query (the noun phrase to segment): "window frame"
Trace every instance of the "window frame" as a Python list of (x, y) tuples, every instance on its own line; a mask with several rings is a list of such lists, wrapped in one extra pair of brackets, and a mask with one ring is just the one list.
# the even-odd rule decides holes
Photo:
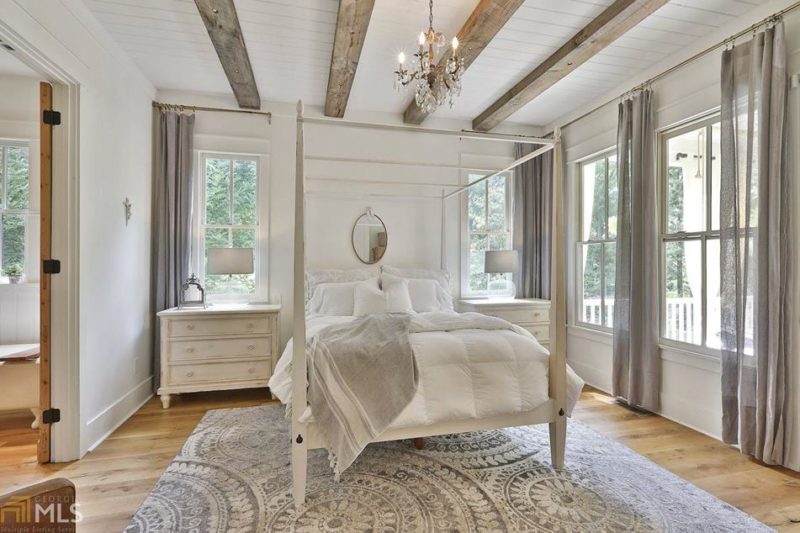
[[(198, 150), (197, 155), (197, 167), (193, 206), (193, 232), (191, 258), (191, 268), (200, 280), (202, 285), (206, 286), (205, 243), (206, 230), (215, 228), (254, 229), (256, 244), (253, 252), (254, 260), (255, 291), (251, 294), (206, 294), (206, 300), (210, 303), (244, 303), (269, 301), (268, 278), (268, 251), (269, 247), (268, 236), (268, 182), (267, 177), (268, 157), (259, 154), (220, 151)], [(254, 161), (256, 165), (256, 224), (206, 224), (206, 163), (207, 159), (221, 159), (247, 161)]]
[[(658, 133), (657, 176), (658, 181), (659, 255), (659, 342), (662, 346), (719, 358), (721, 353), (719, 349), (707, 346), (708, 334), (708, 271), (707, 245), (709, 240), (720, 240), (720, 229), (713, 229), (712, 219), (713, 213), (713, 157), (706, 157), (704, 162), (705, 180), (704, 186), (705, 198), (705, 230), (697, 231), (668, 233), (668, 175), (667, 168), (669, 153), (668, 143), (670, 139), (701, 128), (706, 128), (705, 153), (713, 156), (713, 137), (710, 133), (712, 126), (722, 121), (718, 110), (667, 128)], [(696, 344), (666, 337), (667, 321), (666, 305), (667, 301), (666, 278), (666, 244), (676, 242), (699, 242), (701, 257), (701, 344)]]
[[(11, 284), (9, 278), (2, 274), (3, 252), (2, 218), (7, 215), (15, 215), (24, 217), (24, 238), (25, 248), (23, 252), (25, 259), (25, 264), (23, 269), (24, 283), (38, 283), (38, 265), (30, 265), (31, 251), (30, 217), (35, 216), (39, 217), (40, 210), (33, 208), (35, 191), (31, 184), (33, 179), (32, 172), (34, 163), (31, 158), (31, 142), (26, 140), (0, 138), (0, 163), (2, 167), (0, 175), (0, 284), (5, 285)], [(7, 168), (8, 164), (7, 155), (7, 147), (23, 148), (28, 151), (28, 209), (7, 208), (8, 177)]]
[[(471, 237), (473, 233), (499, 234), (504, 232), (471, 232), (469, 226), (469, 190), (465, 194), (461, 194), (461, 213), (462, 217), (461, 230), (462, 237), (461, 248), (461, 289), (460, 294), (461, 298), (487, 298), (506, 295), (505, 291), (475, 291), (470, 288), (470, 251)], [(514, 171), (511, 170), (500, 174), (505, 174), (506, 198), (505, 209), (506, 213), (507, 233), (511, 248), (513, 248), (514, 238), (513, 227)], [(462, 175), (462, 183), (466, 185), (471, 183), (470, 178), (477, 175), (476, 180), (488, 174), (465, 170)]]
[[(605, 284), (605, 245), (613, 243), (616, 247), (617, 237), (609, 238), (608, 224), (609, 212), (604, 218), (604, 240), (583, 240), (584, 207), (583, 203), (584, 197), (584, 166), (617, 156), (616, 148), (609, 148), (586, 157), (576, 162), (576, 186), (577, 222), (574, 255), (575, 259), (574, 272), (576, 282), (575, 287), (575, 305), (574, 322), (576, 326), (606, 333), (610, 333), (614, 330), (612, 326), (606, 326)], [(603, 267), (600, 272), (601, 300), (601, 324), (586, 322), (583, 318), (583, 246), (599, 243), (601, 251), (601, 263)], [(606, 183), (605, 198), (607, 209), (609, 202), (608, 175), (608, 165), (606, 165), (605, 183)]]

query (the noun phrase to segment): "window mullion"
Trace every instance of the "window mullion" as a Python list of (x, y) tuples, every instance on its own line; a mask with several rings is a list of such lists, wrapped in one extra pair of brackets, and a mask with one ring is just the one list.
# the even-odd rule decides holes
[(8, 179), (8, 147), (3, 145), (0, 149), (0, 156), (2, 156), (2, 176), (0, 180), (0, 208), (6, 209), (7, 205), (7, 190), (6, 183)]
[(701, 238), (701, 269), (702, 273), (701, 288), (701, 346), (707, 346), (707, 341), (708, 328), (707, 317), (708, 312), (707, 305), (707, 265), (707, 238), (705, 234)]
[(228, 217), (229, 224), (233, 224), (234, 204), (234, 199), (233, 166), (233, 162), (232, 158), (229, 162), (229, 218)]

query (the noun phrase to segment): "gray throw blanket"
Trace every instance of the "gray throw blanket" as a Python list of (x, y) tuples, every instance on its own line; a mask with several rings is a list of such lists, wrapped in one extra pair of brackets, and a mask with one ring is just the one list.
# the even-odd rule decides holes
[(409, 340), (410, 317), (406, 315), (381, 314), (366, 316), (349, 323), (327, 327), (312, 338), (307, 347), (308, 372), (309, 376), (308, 399), (315, 420), (327, 445), (336, 478), (351, 464), (365, 447), (390, 426), (411, 401), (417, 391), (418, 376), (416, 363)]

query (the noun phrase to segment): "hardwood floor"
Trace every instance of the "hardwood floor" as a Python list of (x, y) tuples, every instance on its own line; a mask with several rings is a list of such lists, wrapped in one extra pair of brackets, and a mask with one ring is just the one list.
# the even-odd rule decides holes
[(586, 387), (573, 416), (598, 431), (620, 442), (668, 470), (780, 531), (800, 531), (800, 474), (783, 468), (768, 467), (741, 454), (733, 448), (717, 440), (656, 415), (638, 412), (620, 405), (605, 393)]
[[(267, 403), (264, 389), (213, 393), (186, 394), (175, 398), (170, 410), (163, 410), (157, 398), (150, 401), (94, 451), (81, 460), (69, 464), (37, 465), (36, 460), (36, 433), (29, 429), (30, 418), (23, 412), (0, 418), (0, 493), (50, 477), (67, 477), (76, 484), (80, 509), (84, 519), (79, 526), (81, 532), (109, 532), (122, 530), (207, 409), (250, 406)], [(622, 443), (696, 485), (781, 531), (800, 531), (800, 510), (800, 475), (784, 469), (770, 468), (744, 457), (735, 450), (711, 438), (660, 417), (636, 412), (619, 405), (600, 391), (586, 389), (574, 414), (577, 419)]]

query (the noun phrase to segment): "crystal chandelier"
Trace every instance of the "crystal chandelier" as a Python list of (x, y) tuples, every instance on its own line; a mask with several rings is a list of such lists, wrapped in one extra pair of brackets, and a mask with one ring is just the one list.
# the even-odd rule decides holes
[(418, 41), (418, 50), (413, 56), (413, 63), (411, 71), (405, 69), (405, 55), (402, 51), (398, 55), (399, 68), (395, 73), (395, 89), (400, 90), (416, 81), (415, 100), (418, 107), (425, 113), (431, 113), (439, 106), (447, 102), (453, 108), (455, 98), (461, 94), (461, 79), (464, 69), (464, 59), (456, 54), (459, 43), (457, 37), (453, 37), (451, 44), (451, 54), (443, 64), (437, 64), (437, 60), (441, 63), (441, 58), (436, 57), (446, 40), (443, 34), (434, 30), (433, 25), (433, 0), (429, 0), (429, 27), (427, 31), (420, 33)]

